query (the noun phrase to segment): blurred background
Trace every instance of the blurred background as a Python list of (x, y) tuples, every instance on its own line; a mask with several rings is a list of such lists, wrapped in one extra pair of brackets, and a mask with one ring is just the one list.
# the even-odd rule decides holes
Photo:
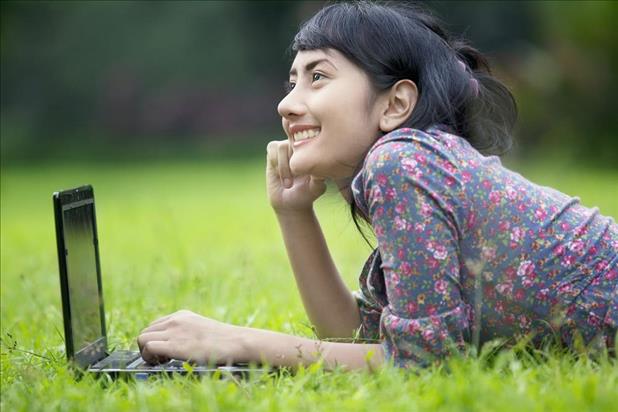
[[(1, 67), (1, 157), (3, 165), (28, 162), (114, 160), (140, 160), (153, 158), (263, 155), (267, 141), (283, 138), (276, 106), (283, 95), (283, 84), (293, 57), (286, 51), (300, 24), (325, 3), (309, 1), (278, 2), (270, 1), (145, 2), (99, 1), (2, 1), (0, 49)], [(497, 75), (511, 88), (519, 104), (520, 116), (514, 158), (558, 158), (602, 168), (618, 169), (618, 127), (616, 116), (618, 58), (616, 38), (617, 3), (612, 1), (516, 1), (479, 1), (453, 2), (437, 1), (424, 3), (446, 22), (452, 32), (461, 34), (492, 59)]]

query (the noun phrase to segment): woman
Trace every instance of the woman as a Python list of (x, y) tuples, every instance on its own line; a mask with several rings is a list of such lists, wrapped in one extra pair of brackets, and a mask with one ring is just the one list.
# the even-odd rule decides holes
[[(449, 37), (429, 15), (413, 7), (362, 3), (328, 5), (304, 24), (291, 45), (296, 54), (290, 73), (288, 93), (278, 106), (287, 140), (268, 143), (267, 190), (283, 234), (287, 250), (306, 311), (321, 338), (352, 338), (356, 333), (377, 343), (326, 342), (224, 324), (184, 310), (155, 321), (137, 339), (144, 358), (153, 361), (168, 358), (223, 362), (264, 361), (273, 366), (295, 366), (323, 359), (326, 367), (375, 368), (390, 359), (397, 366), (427, 365), (470, 343), (476, 345), (495, 338), (511, 339), (530, 334), (536, 344), (551, 337), (571, 346), (578, 340), (595, 349), (613, 348), (618, 322), (618, 227), (614, 221), (580, 205), (577, 199), (532, 183), (503, 167), (494, 155), (508, 148), (517, 112), (510, 92), (490, 74), (487, 62), (476, 50)], [(369, 223), (379, 243), (362, 270), (359, 292), (349, 293), (332, 260), (311, 205), (325, 192), (325, 179), (336, 181), (354, 216)]]

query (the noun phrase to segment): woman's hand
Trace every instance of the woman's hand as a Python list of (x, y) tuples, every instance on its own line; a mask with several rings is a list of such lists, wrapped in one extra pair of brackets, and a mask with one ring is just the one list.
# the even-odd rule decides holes
[(186, 310), (182, 310), (152, 322), (149, 327), (143, 330), (137, 340), (140, 351), (144, 360), (150, 363), (159, 363), (174, 359), (191, 361), (200, 364), (213, 363), (218, 364), (249, 361), (243, 345), (244, 340), (244, 328), (216, 321)]
[(266, 171), (267, 187), (268, 194), (271, 205), (276, 213), (282, 213), (303, 211), (311, 209), (313, 202), (323, 194), (326, 190), (326, 185), (324, 180), (311, 176), (293, 176), (289, 165), (289, 161), (292, 154), (292, 149), (288, 140), (269, 142), (267, 146), (267, 167)]

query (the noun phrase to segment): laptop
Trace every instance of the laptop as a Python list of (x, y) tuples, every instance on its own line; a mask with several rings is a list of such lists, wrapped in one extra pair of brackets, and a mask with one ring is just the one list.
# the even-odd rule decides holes
[(93, 186), (87, 185), (76, 188), (55, 192), (53, 198), (64, 326), (66, 353), (69, 362), (80, 370), (98, 374), (107, 374), (113, 377), (129, 374), (138, 379), (146, 379), (153, 375), (163, 374), (198, 375), (213, 374), (218, 371), (223, 376), (232, 375), (246, 377), (251, 373), (262, 373), (270, 370), (251, 367), (247, 364), (221, 365), (208, 366), (191, 364), (173, 359), (165, 363), (152, 365), (145, 362), (138, 351), (118, 350), (108, 351), (102, 288), (102, 281), (96, 222)]

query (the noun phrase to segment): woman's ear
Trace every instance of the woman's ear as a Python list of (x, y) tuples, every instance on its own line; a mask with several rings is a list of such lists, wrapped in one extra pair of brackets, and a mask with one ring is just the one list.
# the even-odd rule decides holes
[(385, 103), (386, 107), (382, 113), (379, 124), (381, 131), (387, 133), (400, 127), (410, 116), (416, 104), (418, 97), (418, 90), (416, 84), (412, 81), (408, 79), (403, 79), (394, 84), (386, 95), (386, 99)]

